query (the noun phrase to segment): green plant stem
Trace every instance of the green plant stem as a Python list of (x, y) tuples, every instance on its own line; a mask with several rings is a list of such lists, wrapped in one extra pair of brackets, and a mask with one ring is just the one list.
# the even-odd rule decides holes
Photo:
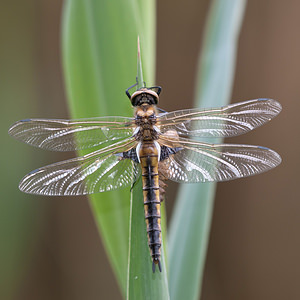
[[(131, 198), (130, 221), (130, 226), (128, 267), (127, 298), (128, 300), (153, 299), (162, 300), (169, 299), (169, 294), (165, 258), (164, 243), (162, 246), (162, 255), (161, 260), (162, 270), (161, 274), (157, 269), (156, 273), (152, 273), (152, 262), (148, 246), (147, 231), (144, 213), (144, 205), (142, 189), (142, 181), (140, 177), (132, 190)], [(138, 50), (137, 87), (140, 88), (144, 86), (141, 56), (140, 46), (138, 42)], [(162, 225), (162, 244), (165, 236), (165, 222)], [(162, 208), (162, 218), (165, 218), (164, 208)]]

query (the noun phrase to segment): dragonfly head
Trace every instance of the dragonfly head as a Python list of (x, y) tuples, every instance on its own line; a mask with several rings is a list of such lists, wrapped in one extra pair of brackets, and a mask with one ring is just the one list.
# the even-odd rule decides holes
[(144, 87), (136, 91), (131, 95), (130, 100), (133, 106), (139, 106), (143, 104), (156, 105), (158, 105), (157, 104), (159, 100), (159, 95), (161, 91), (161, 87), (154, 87), (148, 88)]

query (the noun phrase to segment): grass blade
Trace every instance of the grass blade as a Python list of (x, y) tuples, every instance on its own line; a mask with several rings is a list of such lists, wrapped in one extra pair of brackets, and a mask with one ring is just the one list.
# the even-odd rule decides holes
[[(169, 255), (170, 275), (169, 279), (170, 291), (170, 295), (172, 299), (198, 299), (201, 292), (201, 285), (205, 263), (206, 251), (208, 243), (215, 190), (216, 184), (211, 184), (188, 185), (182, 185), (179, 192), (173, 216), (171, 221), (169, 235)], [(199, 64), (196, 99), (196, 107), (216, 107), (226, 105), (229, 101), (233, 83), (236, 53), (238, 36), (241, 24), (246, 1), (235, 0), (231, 1), (214, 0), (212, 4), (207, 22), (203, 48)]]
[[(132, 0), (104, 1), (95, 1), (67, 0), (64, 5), (62, 41), (63, 47), (63, 57), (65, 80), (71, 114), (72, 118), (77, 118), (110, 115), (132, 116), (131, 106), (123, 91), (135, 82), (136, 74), (136, 40), (139, 35), (146, 51), (144, 55), (146, 80), (154, 81), (155, 43), (154, 37), (155, 27), (155, 6), (154, 1), (136, 1)], [(126, 190), (95, 194), (90, 197), (92, 209), (105, 247), (123, 294), (126, 293), (129, 228), (130, 190)], [(141, 18), (141, 12), (147, 10), (148, 18)]]
[[(142, 180), (140, 178), (133, 188), (131, 200), (130, 229), (130, 234), (128, 275), (127, 298), (129, 300), (152, 299), (160, 299), (165, 300), (169, 299), (168, 283), (167, 278), (167, 273), (165, 259), (165, 252), (163, 246), (161, 259), (162, 273), (157, 270), (154, 274), (152, 271), (152, 262), (149, 251), (147, 235), (146, 234), (147, 230), (144, 215), (144, 205), (142, 189)], [(141, 59), (139, 45), (138, 48), (138, 62), (137, 79), (138, 87), (143, 87), (143, 76)], [(165, 233), (165, 224), (162, 224), (162, 243)], [(165, 220), (165, 214), (162, 212), (162, 219)]]
[[(144, 209), (142, 192), (142, 183), (140, 179), (133, 191), (131, 203), (132, 207), (131, 221), (130, 248), (130, 259), (128, 281), (127, 299), (133, 300), (148, 299), (166, 300), (169, 299), (169, 294), (168, 285), (164, 243), (163, 245), (161, 261), (162, 267), (162, 272), (160, 273), (157, 269), (155, 273), (152, 272), (152, 261), (149, 252), (148, 242), (146, 232), (146, 225), (144, 215)], [(164, 241), (166, 229), (163, 223), (162, 234), (162, 241)], [(165, 220), (164, 210), (162, 207), (162, 219)]]

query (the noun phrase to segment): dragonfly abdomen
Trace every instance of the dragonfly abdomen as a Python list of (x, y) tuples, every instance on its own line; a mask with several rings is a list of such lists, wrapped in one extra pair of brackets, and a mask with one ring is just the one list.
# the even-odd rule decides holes
[(155, 273), (155, 266), (157, 263), (160, 271), (161, 271), (160, 257), (161, 255), (161, 224), (160, 201), (159, 186), (158, 163), (158, 150), (154, 142), (145, 142), (141, 147), (139, 154), (142, 170), (143, 191), (144, 201), (144, 209), (147, 228), (148, 242), (153, 263), (152, 268)]

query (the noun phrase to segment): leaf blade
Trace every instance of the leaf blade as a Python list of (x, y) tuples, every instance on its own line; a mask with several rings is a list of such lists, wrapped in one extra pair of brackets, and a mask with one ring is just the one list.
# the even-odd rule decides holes
[[(216, 183), (207, 183), (206, 184), (190, 185), (182, 185), (179, 191), (170, 225), (169, 236), (169, 254), (170, 276), (169, 280), (170, 290), (170, 295), (172, 299), (198, 299), (201, 292), (201, 285), (203, 274), (213, 208)], [(198, 67), (198, 77), (196, 91), (196, 107), (216, 107), (225, 105), (229, 102), (233, 81), (237, 41), (246, 1), (234, 1), (226, 2), (215, 0), (212, 4), (206, 26), (206, 30), (203, 49)]]
[[(147, 230), (144, 214), (144, 205), (142, 181), (140, 177), (138, 181), (134, 186), (131, 196), (130, 221), (129, 250), (127, 286), (127, 300), (152, 299), (169, 299), (169, 295), (166, 264), (165, 261), (165, 250), (163, 241), (166, 230), (165, 222), (162, 223), (162, 241), (161, 262), (162, 272), (160, 273), (157, 269), (155, 273), (152, 272), (152, 260), (149, 251), (147, 235), (146, 236)], [(137, 87), (140, 88), (144, 86), (143, 74), (141, 58), (140, 44), (138, 38), (138, 52)], [(162, 206), (162, 219), (165, 220), (164, 208)]]
[[(134, 83), (136, 76), (136, 39), (139, 34), (144, 50), (143, 60), (145, 67), (145, 78), (149, 84), (154, 82), (155, 68), (155, 1), (120, 0), (112, 2), (100, 1), (67, 0), (64, 7), (62, 39), (63, 49), (63, 59), (65, 79), (70, 109), (72, 118), (84, 118), (97, 116), (112, 115), (131, 116), (132, 112), (128, 100), (124, 96), (126, 88)], [(130, 199), (130, 189), (120, 191), (91, 195), (90, 202), (95, 219), (103, 240), (104, 244), (123, 294), (126, 295), (126, 287), (128, 251)], [(151, 17), (144, 18), (142, 12), (147, 11)], [(149, 249), (145, 257), (149, 257)], [(80, 150), (80, 154), (87, 153)]]

